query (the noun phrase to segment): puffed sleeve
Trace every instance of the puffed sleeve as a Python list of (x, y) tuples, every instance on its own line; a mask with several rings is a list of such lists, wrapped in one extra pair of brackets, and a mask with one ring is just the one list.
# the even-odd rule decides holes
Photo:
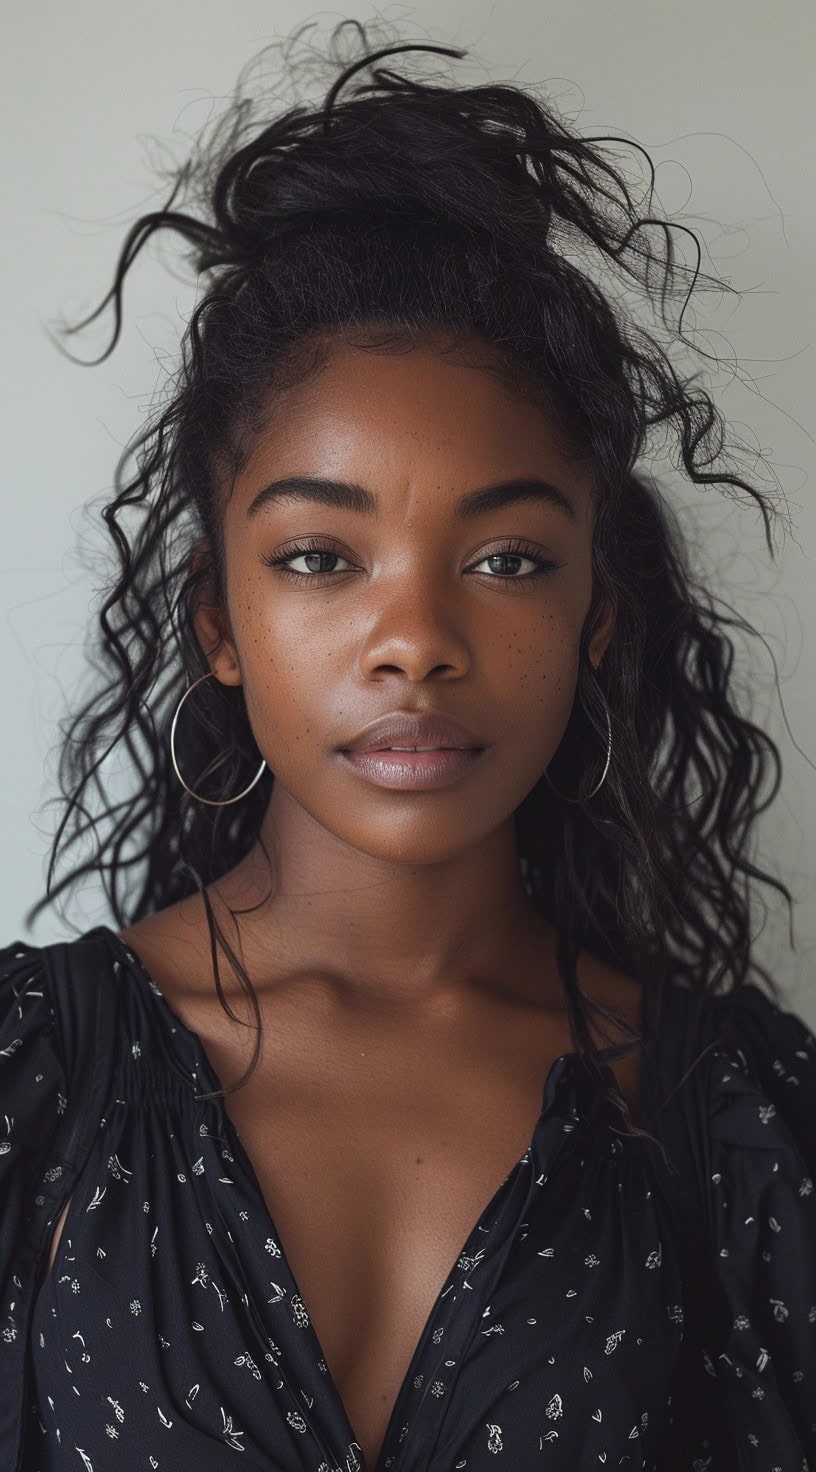
[(739, 1467), (785, 1472), (816, 1467), (816, 1148), (816, 1037), (798, 1016), (781, 1008), (753, 984), (732, 995), (716, 999), (722, 1043), (712, 1054), (708, 1071), (708, 1137), (705, 1148), (713, 1281), (712, 1329), (703, 1353), (705, 1371), (717, 1381), (716, 1403)]
[(19, 1299), (18, 1256), (35, 1186), (55, 1135), (60, 1116), (66, 1106), (66, 1084), (64, 1068), (54, 1030), (54, 1020), (45, 984), (41, 949), (20, 941), (0, 949), (0, 1351), (17, 1337), (15, 1302)]

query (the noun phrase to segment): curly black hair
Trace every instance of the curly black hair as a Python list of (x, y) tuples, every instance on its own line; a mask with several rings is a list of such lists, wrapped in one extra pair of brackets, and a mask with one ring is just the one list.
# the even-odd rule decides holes
[[(337, 74), (320, 104), (278, 111), (246, 91), (246, 69), (224, 114), (200, 134), (185, 162), (172, 170), (168, 202), (136, 220), (122, 246), (112, 287), (94, 313), (67, 330), (80, 331), (112, 304), (115, 320), (106, 358), (121, 335), (123, 282), (141, 248), (160, 229), (184, 240), (200, 287), (170, 389), (116, 466), (115, 495), (102, 510), (119, 562), (99, 606), (93, 660), (102, 682), (63, 724), (59, 766), (61, 817), (50, 852), (45, 894), (26, 915), (27, 923), (83, 874), (98, 873), (120, 928), (199, 889), (206, 904), (217, 993), (230, 1017), (217, 966), (220, 944), (251, 1000), (258, 1029), (250, 1073), (259, 1057), (262, 1024), (252, 982), (219, 926), (205, 888), (239, 862), (257, 841), (275, 775), (267, 769), (242, 803), (218, 808), (191, 801), (172, 769), (168, 739), (173, 712), (189, 683), (208, 669), (192, 620), (205, 583), (225, 598), (220, 485), (241, 465), (283, 386), (309, 379), (342, 336), (376, 352), (402, 351), (439, 330), (492, 343), (491, 368), (504, 382), (555, 407), (568, 442), (593, 472), (595, 597), (582, 632), (578, 689), (567, 732), (549, 769), (561, 801), (543, 775), (515, 812), (518, 859), (530, 901), (558, 928), (558, 962), (579, 1057), (628, 1134), (641, 1133), (598, 1065), (647, 1043), (657, 1024), (662, 986), (677, 976), (700, 994), (737, 989), (753, 971), (777, 985), (751, 956), (750, 879), (762, 879), (792, 900), (786, 885), (750, 861), (751, 824), (777, 794), (782, 766), (774, 741), (735, 708), (731, 625), (757, 633), (693, 580), (678, 520), (645, 464), (657, 441), (673, 447), (675, 465), (692, 484), (750, 497), (762, 513), (770, 557), (773, 502), (738, 473), (722, 416), (695, 374), (681, 374), (675, 349), (696, 351), (683, 323), (694, 291), (731, 288), (702, 271), (700, 241), (657, 209), (650, 155), (624, 138), (581, 136), (541, 97), (510, 84), (458, 85), (381, 65), (384, 57), (419, 52), (460, 59), (469, 53), (453, 47), (393, 42), (373, 49), (368, 26), (345, 20), (332, 32), (328, 63)], [(179, 765), (197, 791), (231, 794), (247, 783), (259, 763), (241, 688), (206, 681), (177, 738)], [(583, 993), (575, 971), (584, 947), (637, 978), (644, 988), (643, 1037)], [(584, 655), (603, 597), (616, 606), (614, 633), (597, 674)], [(598, 1051), (588, 1025), (589, 1009), (626, 1029), (633, 1042)], [(125, 748), (133, 791), (115, 799), (103, 766), (115, 747)], [(89, 836), (94, 850), (55, 881), (57, 859)], [(590, 797), (607, 744), (606, 706), (612, 724), (612, 758), (605, 783)], [(621, 159), (637, 161), (644, 178), (632, 182)], [(288, 60), (301, 31), (283, 43)]]

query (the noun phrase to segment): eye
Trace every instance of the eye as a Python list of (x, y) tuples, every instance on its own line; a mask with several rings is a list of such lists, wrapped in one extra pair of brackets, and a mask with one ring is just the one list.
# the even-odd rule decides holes
[(347, 561), (341, 554), (310, 539), (275, 556), (262, 555), (262, 561), (279, 575), (285, 578), (314, 581), (318, 581), (335, 573), (338, 569), (315, 568), (310, 566), (305, 573), (285, 565), (300, 557), (313, 562), (331, 558)]
[[(500, 573), (480, 574), (487, 577), (492, 581), (500, 581), (506, 584), (535, 581), (560, 568), (564, 564), (540, 557), (521, 542), (515, 541), (506, 546), (488, 553), (479, 561), (491, 563), (502, 562), (517, 566), (520, 561), (532, 562), (534, 570), (528, 573), (516, 574)], [(478, 563), (470, 566), (478, 567)]]
[[(493, 582), (514, 583), (528, 583), (544, 577), (561, 567), (562, 563), (540, 557), (525, 544), (518, 541), (514, 541), (487, 554), (470, 567), (475, 568), (482, 563), (505, 562), (515, 569), (509, 573), (498, 573), (494, 571), (477, 574)], [(340, 553), (312, 539), (308, 539), (274, 556), (262, 555), (262, 561), (281, 577), (303, 581), (319, 582), (349, 569), (312, 567), (302, 571), (286, 565), (300, 558), (310, 561), (325, 559), (347, 561)], [(533, 571), (519, 574), (517, 565), (525, 560), (533, 565)]]

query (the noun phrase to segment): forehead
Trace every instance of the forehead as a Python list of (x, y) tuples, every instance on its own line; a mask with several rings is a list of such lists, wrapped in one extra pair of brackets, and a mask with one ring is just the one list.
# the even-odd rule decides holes
[(441, 339), (383, 349), (342, 341), (327, 343), (305, 380), (270, 392), (262, 423), (249, 445), (233, 487), (240, 501), (251, 497), (268, 473), (350, 476), (387, 485), (409, 485), (435, 476), (434, 486), (447, 482), (460, 488), (489, 478), (538, 473), (559, 480), (579, 497), (590, 489), (591, 475), (587, 459), (569, 439), (544, 385), (510, 365), (482, 339)]

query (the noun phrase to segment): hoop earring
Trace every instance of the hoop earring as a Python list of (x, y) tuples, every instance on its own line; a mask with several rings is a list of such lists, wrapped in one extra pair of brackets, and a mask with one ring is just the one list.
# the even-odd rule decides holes
[(212, 676), (213, 672), (209, 671), (192, 682), (180, 699), (176, 708), (170, 730), (170, 750), (172, 763), (180, 783), (190, 795), (199, 801), (208, 805), (220, 806), (229, 805), (244, 797), (255, 786), (267, 765), (263, 759), (254, 778), (245, 789), (234, 797), (223, 800), (214, 800), (203, 798), (190, 788), (180, 773), (175, 752), (175, 734), (178, 718), (182, 704), (194, 687)]
[(604, 698), (604, 707), (608, 729), (608, 739), (606, 760), (600, 780), (592, 790), (583, 798), (574, 798), (565, 796), (556, 790), (550, 779), (546, 769), (543, 774), (555, 795), (564, 802), (577, 803), (587, 801), (595, 795), (603, 784), (606, 778), (610, 764), (612, 747), (612, 731), (610, 714), (607, 702)]

